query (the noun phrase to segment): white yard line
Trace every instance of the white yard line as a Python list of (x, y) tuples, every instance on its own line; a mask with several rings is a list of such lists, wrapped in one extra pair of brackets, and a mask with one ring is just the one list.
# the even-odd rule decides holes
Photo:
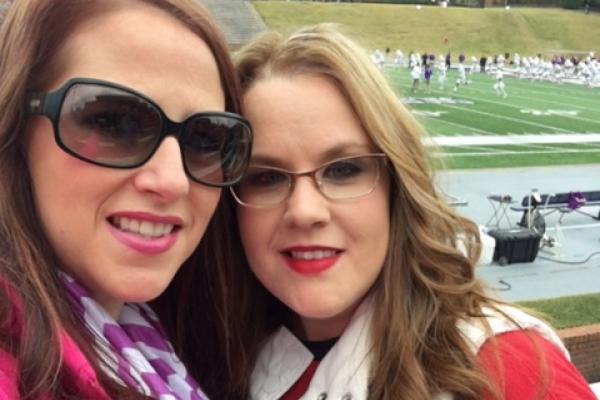
[[(507, 154), (507, 152), (514, 153), (521, 153), (522, 150), (517, 150), (501, 149), (493, 147), (472, 145), (468, 145), (466, 146), (444, 146), (445, 148), (454, 147), (471, 150), (469, 151), (449, 153), (458, 156), (465, 154), (480, 154), (477, 152), (484, 152), (484, 154)], [(526, 143), (528, 144), (519, 144), (515, 145), (511, 144), (506, 146), (525, 148), (522, 151), (534, 151), (536, 150), (540, 152), (564, 152), (565, 150), (569, 150), (573, 152), (581, 150), (579, 149), (572, 149), (558, 148), (554, 145), (561, 145), (559, 144), (551, 144), (547, 145)], [(590, 145), (588, 146), (596, 148), (596, 146)]]
[[(514, 98), (528, 100), (538, 102), (542, 102), (551, 103), (559, 106), (565, 108), (579, 109), (585, 111), (596, 113), (600, 112), (599, 110), (571, 104), (567, 104), (564, 102), (560, 103), (542, 98), (534, 98), (522, 96), (518, 94), (511, 94), (509, 91), (509, 97)], [(496, 101), (483, 98), (470, 96), (460, 92), (460, 97), (475, 101), (484, 102), (495, 104), (508, 108), (521, 110), (522, 109), (530, 109), (532, 108), (524, 105), (520, 106), (500, 101)], [(583, 117), (567, 115), (559, 115), (564, 118), (568, 118), (600, 125), (600, 121), (596, 119), (592, 119)], [(474, 88), (473, 91), (484, 92), (480, 89)]]
[[(560, 102), (551, 100), (547, 100), (548, 91), (553, 89), (547, 89), (547, 91), (539, 91), (531, 90), (531, 88), (526, 89), (522, 88), (515, 88), (517, 92), (512, 92), (512, 82), (517, 82), (513, 79), (510, 84), (507, 83), (506, 88), (510, 98), (511, 97), (529, 99), (533, 101), (541, 101), (558, 105), (563, 107), (567, 107), (565, 101)], [(488, 83), (474, 81), (466, 86), (463, 86), (459, 92), (461, 98), (469, 98), (468, 93), (474, 91), (486, 93), (493, 93), (493, 85), (496, 80), (491, 79), (489, 83), (489, 90), (480, 87), (488, 87)], [(560, 92), (550, 92), (564, 100), (568, 100), (569, 97), (572, 97), (572, 101), (582, 101), (582, 97), (578, 97), (561, 94)], [(600, 110), (587, 107), (577, 104), (571, 104), (567, 106), (574, 108), (596, 113)], [(510, 107), (512, 106), (505, 103), (474, 97), (481, 101), (486, 101), (496, 104), (500, 104), (504, 106)], [(526, 92), (529, 94), (538, 93), (541, 97), (530, 97), (522, 96), (520, 92)], [(448, 94), (446, 92), (433, 88), (432, 92)], [(596, 120), (590, 120), (590, 122), (599, 122)]]
[[(518, 109), (531, 108), (527, 106), (519, 106), (501, 101), (496, 101), (489, 99), (476, 96), (469, 96), (470, 93), (474, 92), (478, 92), (486, 94), (490, 94), (491, 90), (485, 90), (471, 86), (471, 91), (468, 87), (458, 92), (461, 98), (469, 99), (469, 100), (489, 103), (499, 105), (508, 108)], [(584, 107), (579, 105), (567, 104), (563, 101), (562, 103), (549, 100), (543, 97), (536, 98), (521, 96), (518, 94), (511, 94), (509, 86), (507, 89), (510, 98), (522, 98), (526, 101), (529, 100), (537, 102), (545, 102), (555, 104), (562, 107), (568, 107), (596, 113), (599, 113), (598, 109)], [(598, 120), (575, 116), (561, 115), (562, 117), (574, 119), (597, 124), (600, 124)]]
[[(525, 147), (529, 149), (538, 149), (543, 151), (547, 150), (548, 151), (553, 151), (558, 149), (552, 144), (548, 145), (538, 144), (526, 144), (522, 146)], [(580, 150), (578, 149), (569, 149), (572, 150)], [(560, 150), (562, 151), (565, 149), (561, 148)], [(471, 148), (470, 145), (469, 148)]]
[(539, 144), (561, 144), (584, 143), (600, 143), (600, 133), (592, 133), (586, 134), (572, 133), (566, 134), (549, 134), (497, 136), (461, 136), (445, 137), (437, 136), (424, 138), (423, 142), (425, 145), (448, 146), (493, 145), (516, 145)]
[(457, 123), (444, 120), (439, 118), (431, 117), (421, 117), (423, 118), (430, 119), (434, 120), (439, 123), (443, 123), (448, 125), (453, 126), (460, 128), (463, 133), (465, 129), (467, 129), (485, 135), (493, 135), (495, 134), (484, 130)]
[[(525, 79), (521, 80), (511, 77), (513, 79), (507, 80), (506, 85), (507, 92), (511, 95), (513, 89), (526, 92), (530, 94), (538, 94), (541, 96), (548, 96), (549, 94), (558, 98), (566, 100), (578, 101), (582, 101), (581, 93), (586, 89), (582, 88), (571, 88), (567, 85), (560, 86), (556, 88), (552, 87), (541, 88), (538, 86), (534, 86), (539, 82), (531, 82)], [(494, 77), (488, 75), (490, 78), (489, 85), (490, 89), (488, 92), (492, 92), (495, 81)], [(478, 86), (484, 85), (487, 87), (489, 83), (486, 83), (475, 80), (469, 85)], [(565, 102), (560, 103), (564, 106)], [(590, 110), (594, 112), (598, 110)], [(540, 98), (536, 98), (537, 101)], [(575, 93), (576, 91), (580, 93)]]
[(445, 104), (440, 104), (441, 107), (446, 107), (448, 108), (461, 110), (468, 113), (473, 113), (483, 115), (494, 118), (506, 120), (526, 125), (534, 126), (554, 131), (568, 133), (568, 130), (548, 125), (533, 122), (526, 120), (496, 114), (475, 110), (463, 107), (461, 107)]
[[(491, 147), (479, 146), (469, 146), (468, 149), (483, 152), (485, 152), (485, 154), (493, 154), (504, 151), (501, 149), (496, 149)], [(458, 152), (456, 153), (451, 153), (454, 155), (460, 155), (463, 153)], [(465, 152), (467, 154), (471, 152)]]
[(548, 154), (583, 153), (600, 153), (600, 149), (587, 150), (585, 149), (578, 150), (574, 149), (564, 149), (562, 150), (551, 150), (543, 151), (545, 150), (531, 151), (505, 151), (499, 150), (493, 153), (489, 152), (476, 152), (454, 153), (433, 153), (437, 156), (446, 157), (472, 157), (489, 156), (512, 155), (537, 155)]
[[(507, 120), (522, 124), (539, 127), (557, 132), (569, 133), (569, 130), (561, 128), (532, 121), (528, 119), (524, 119), (507, 116), (471, 109), (450, 104), (439, 104), (440, 107), (444, 107), (487, 116), (494, 118)], [(461, 91), (460, 97), (468, 100), (488, 103), (519, 110), (523, 108), (521, 106), (517, 106), (503, 102), (479, 97), (474, 92), (475, 96), (468, 96), (469, 89), (464, 89), (467, 91)], [(596, 124), (600, 125), (600, 121), (593, 119), (575, 116), (562, 115), (563, 118)], [(445, 121), (441, 119), (435, 119), (438, 121), (452, 125), (456, 125), (460, 127), (462, 125), (453, 122)], [(472, 86), (472, 91), (479, 92), (483, 92), (483, 90), (473, 87)], [(441, 93), (446, 95), (448, 94), (435, 89), (433, 91), (434, 94)], [(472, 131), (477, 128), (465, 127)], [(580, 106), (573, 106), (573, 108), (584, 108)], [(597, 110), (587, 109), (586, 110), (597, 112)], [(481, 133), (487, 134), (488, 132), (482, 131)]]
[[(586, 107), (581, 105), (571, 103), (567, 103), (563, 100), (562, 102), (550, 100), (546, 98), (542, 97), (531, 97), (525, 96), (520, 94), (521, 90), (516, 92), (509, 92), (509, 96), (531, 101), (536, 102), (540, 102), (552, 104), (561, 107), (565, 108), (566, 107), (584, 111), (589, 112), (596, 113), (600, 112), (598, 109)], [(507, 90), (511, 90), (508, 87)], [(597, 120), (593, 122), (598, 122)]]
[(532, 82), (526, 79), (518, 79), (513, 77), (511, 80), (507, 81), (506, 88), (514, 87), (518, 90), (527, 92), (533, 94), (538, 94), (541, 96), (548, 96), (548, 94), (566, 100), (581, 101), (582, 99), (581, 94), (587, 92), (584, 96), (589, 97), (587, 94), (596, 93), (595, 91), (588, 91), (590, 90), (583, 87), (570, 87), (568, 83), (561, 86), (555, 82), (556, 87), (549, 87), (543, 88), (534, 85), (539, 82)]

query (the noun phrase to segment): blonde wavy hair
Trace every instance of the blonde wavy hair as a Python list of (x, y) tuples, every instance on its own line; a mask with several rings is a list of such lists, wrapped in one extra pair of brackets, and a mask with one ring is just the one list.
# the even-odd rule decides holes
[[(448, 206), (434, 183), (434, 175), (422, 140), (425, 132), (401, 102), (361, 47), (330, 25), (320, 25), (303, 29), (287, 37), (277, 33), (267, 33), (240, 50), (234, 58), (243, 92), (248, 91), (256, 82), (275, 76), (289, 76), (297, 74), (311, 74), (325, 77), (335, 84), (349, 102), (371, 140), (388, 157), (392, 184), (390, 196), (390, 243), (382, 271), (372, 289), (375, 305), (371, 329), (373, 341), (369, 389), (369, 399), (430, 399), (436, 394), (448, 392), (461, 399), (479, 399), (484, 391), (497, 392), (477, 365), (476, 357), (457, 327), (458, 320), (482, 316), (482, 306), (494, 308), (497, 303), (485, 294), (483, 286), (475, 277), (474, 270), (480, 251), (480, 241), (477, 227)], [(246, 347), (250, 363), (241, 367), (249, 374), (261, 342), (285, 320), (288, 311), (247, 275), (239, 281), (250, 281), (241, 292), (246, 294), (247, 311), (251, 316)]]

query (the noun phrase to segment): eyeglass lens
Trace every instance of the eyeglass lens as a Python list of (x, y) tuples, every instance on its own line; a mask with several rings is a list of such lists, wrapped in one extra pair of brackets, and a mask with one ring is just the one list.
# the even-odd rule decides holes
[[(129, 92), (108, 86), (81, 83), (72, 85), (65, 94), (61, 107), (58, 123), (58, 139), (64, 148), (78, 157), (101, 165), (120, 168), (136, 167), (147, 161), (158, 147), (165, 124), (161, 111), (154, 105), (143, 98)], [(179, 138), (185, 170), (192, 179), (208, 184), (221, 185), (236, 181), (244, 171), (251, 142), (248, 126), (232, 116), (215, 114), (193, 116), (184, 122), (182, 131)]]
[(103, 88), (92, 85), (73, 85), (66, 94), (62, 105), (59, 121), (59, 135), (62, 142), (69, 149), (85, 159), (104, 164), (124, 167), (137, 164), (146, 159), (156, 146), (161, 126), (160, 114), (147, 102), (128, 93), (112, 88)]
[(325, 197), (334, 200), (346, 200), (361, 197), (371, 192), (377, 184), (380, 173), (380, 163), (381, 155), (372, 154), (345, 158), (332, 161), (328, 163), (311, 173), (293, 173), (282, 169), (258, 166), (249, 167), (244, 177), (233, 189), (235, 196), (245, 205), (256, 207), (268, 207), (278, 204), (288, 197), (294, 185), (294, 179), (297, 179), (297, 175), (310, 175), (314, 177), (317, 187)]

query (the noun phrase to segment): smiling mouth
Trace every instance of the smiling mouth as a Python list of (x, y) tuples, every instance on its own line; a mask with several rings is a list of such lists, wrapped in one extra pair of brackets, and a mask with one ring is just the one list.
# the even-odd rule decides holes
[(110, 224), (121, 231), (137, 235), (146, 239), (157, 239), (171, 234), (180, 228), (178, 225), (165, 223), (156, 223), (148, 221), (123, 217), (111, 217), (107, 219)]
[(341, 251), (331, 250), (318, 250), (314, 251), (285, 251), (284, 254), (293, 259), (298, 260), (304, 260), (308, 261), (313, 260), (318, 260), (330, 258), (335, 256), (341, 253)]

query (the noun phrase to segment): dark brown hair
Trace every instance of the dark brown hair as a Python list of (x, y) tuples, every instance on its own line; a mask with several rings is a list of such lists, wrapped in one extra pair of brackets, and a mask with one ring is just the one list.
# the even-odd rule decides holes
[[(114, 383), (99, 367), (86, 330), (73, 315), (65, 299), (56, 276), (58, 265), (54, 252), (43, 233), (34, 205), (29, 174), (22, 139), (25, 119), (23, 108), (26, 90), (41, 87), (61, 70), (60, 60), (55, 59), (65, 39), (87, 18), (128, 4), (121, 0), (18, 0), (8, 9), (0, 29), (0, 181), (0, 290), (0, 332), (0, 349), (14, 356), (19, 366), (19, 390), (23, 398), (35, 398), (43, 392), (57, 398), (68, 398), (68, 387), (62, 383), (59, 332), (66, 331), (74, 340), (95, 369), (107, 392), (114, 398), (138, 398), (143, 397)], [(232, 253), (228, 246), (227, 218), (219, 206), (199, 247), (181, 268), (168, 288), (153, 304), (162, 319), (175, 347), (191, 373), (210, 396), (219, 398), (224, 381), (235, 382), (229, 357), (237, 352), (234, 341), (229, 340), (229, 328), (235, 326), (225, 308), (228, 297), (226, 283), (230, 280), (226, 255)], [(132, 0), (147, 3), (164, 10), (184, 24), (207, 44), (216, 60), (228, 111), (239, 112), (240, 102), (238, 86), (224, 41), (208, 12), (194, 0)], [(17, 318), (14, 304), (20, 308), (18, 325), (22, 328), (19, 336), (11, 335), (8, 325)]]

